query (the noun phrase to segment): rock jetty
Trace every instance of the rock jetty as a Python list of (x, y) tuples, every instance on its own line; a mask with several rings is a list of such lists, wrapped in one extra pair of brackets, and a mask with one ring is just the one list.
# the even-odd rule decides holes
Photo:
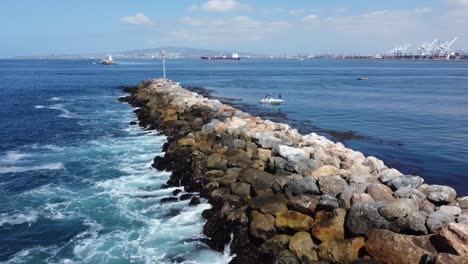
[[(261, 119), (215, 100), (211, 100), (185, 89), (173, 81), (158, 79), (141, 82), (137, 87), (124, 89), (131, 94), (119, 100), (133, 104), (141, 126), (159, 131), (167, 136), (168, 141), (164, 146), (165, 156), (154, 158), (153, 167), (173, 172), (166, 186), (183, 186), (187, 191), (196, 193), (210, 202), (212, 208), (203, 212), (206, 222), (203, 231), (207, 238), (203, 242), (215, 250), (222, 251), (228, 244), (235, 255), (231, 263), (264, 263), (287, 264), (312, 263), (468, 263), (468, 197), (458, 197), (456, 192), (452, 187), (426, 184), (423, 178), (415, 175), (403, 175), (397, 170), (386, 166), (383, 161), (348, 148), (314, 133), (303, 135), (288, 125)], [(199, 204), (199, 197), (193, 196), (190, 204)]]

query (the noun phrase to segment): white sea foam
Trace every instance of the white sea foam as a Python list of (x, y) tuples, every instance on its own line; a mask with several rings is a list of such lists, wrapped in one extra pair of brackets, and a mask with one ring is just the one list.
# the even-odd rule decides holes
[(55, 163), (52, 163), (34, 166), (4, 166), (0, 167), (0, 174), (13, 173), (18, 173), (30, 171), (43, 170), (59, 170), (64, 168), (64, 164), (59, 162)]
[(35, 108), (37, 109), (41, 109), (46, 108), (46, 106), (42, 105), (36, 105)]
[(27, 223), (30, 225), (35, 222), (36, 222), (38, 217), (38, 213), (34, 211), (30, 211), (32, 212), (22, 213), (17, 213), (12, 215), (8, 215), (4, 214), (0, 215), (0, 226), (9, 225), (17, 225)]
[(13, 164), (21, 161), (25, 159), (26, 158), (31, 156), (31, 154), (23, 153), (22, 153), (18, 151), (7, 151), (6, 154), (1, 157), (0, 158), (0, 164)]
[(48, 100), (53, 101), (59, 101), (63, 100), (61, 97), (57, 96), (56, 97), (52, 97)]
[(59, 116), (59, 117), (68, 118), (80, 118), (80, 116), (76, 114), (71, 112), (67, 109), (65, 107), (63, 104), (54, 104), (52, 105), (47, 106), (41, 105), (36, 105), (35, 108), (38, 109), (46, 109), (57, 110), (62, 112)]

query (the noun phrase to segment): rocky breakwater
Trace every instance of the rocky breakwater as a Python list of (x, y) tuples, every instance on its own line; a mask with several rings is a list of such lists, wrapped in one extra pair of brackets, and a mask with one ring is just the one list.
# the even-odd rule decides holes
[[(121, 99), (135, 106), (140, 125), (152, 129), (156, 129), (168, 136), (168, 143), (164, 146), (165, 156), (155, 158), (153, 167), (173, 172), (167, 186), (184, 186), (186, 190), (196, 192), (209, 200), (213, 207), (202, 214), (207, 220), (203, 230), (207, 238), (204, 242), (212, 248), (221, 251), (230, 241), (231, 251), (235, 256), (231, 263), (278, 263), (468, 263), (468, 197), (458, 197), (452, 187), (426, 184), (423, 178), (413, 175), (403, 175), (395, 169), (389, 168), (380, 160), (353, 150), (315, 134), (302, 135), (288, 125), (276, 123), (253, 116), (215, 100), (211, 100), (182, 88), (179, 84), (171, 81), (153, 80), (140, 83), (137, 87), (126, 89), (131, 95)], [(193, 197), (191, 203), (197, 203), (199, 198)]]

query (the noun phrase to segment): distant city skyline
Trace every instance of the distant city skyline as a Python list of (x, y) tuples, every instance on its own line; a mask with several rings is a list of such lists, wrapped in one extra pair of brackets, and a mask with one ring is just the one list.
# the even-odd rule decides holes
[(459, 37), (453, 48), (468, 49), (468, 39), (464, 33), (468, 27), (468, 0), (420, 0), (408, 1), (398, 0), (390, 1), (360, 0), (309, 1), (305, 0), (286, 1), (272, 0), (189, 0), (167, 1), (145, 0), (136, 1), (116, 0), (104, 0), (100, 1), (80, 0), (61, 1), (57, 0), (2, 0), (0, 7), (0, 25), (1, 31), (0, 58), (54, 54), (84, 54), (152, 48), (162, 46), (179, 46), (218, 50), (230, 50), (269, 54), (296, 54), (300, 53), (319, 54), (329, 53), (342, 54), (377, 54), (388, 51), (398, 45), (411, 44), (410, 50), (416, 49), (418, 45), (435, 39), (448, 40)]

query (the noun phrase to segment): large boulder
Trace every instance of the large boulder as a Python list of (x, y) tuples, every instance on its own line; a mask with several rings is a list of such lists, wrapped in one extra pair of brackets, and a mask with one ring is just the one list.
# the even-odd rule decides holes
[(223, 155), (216, 153), (214, 153), (209, 156), (208, 157), (206, 161), (206, 165), (208, 169), (212, 169), (226, 171), (227, 169), (227, 161), (228, 160), (224, 159)]
[(245, 168), (240, 171), (238, 177), (239, 181), (251, 184), (252, 185), (256, 183), (257, 178), (271, 178), (273, 175), (263, 170), (251, 168)]
[(259, 196), (253, 198), (249, 203), (250, 208), (254, 210), (258, 210), (263, 213), (275, 214), (288, 211), (287, 204), (288, 200), (285, 196), (279, 193), (274, 193), (276, 194), (267, 194)]
[(320, 197), (316, 195), (297, 195), (299, 196), (291, 197), (287, 203), (287, 207), (291, 210), (297, 211), (308, 215), (314, 215), (316, 210), (316, 207), (319, 201)]
[(259, 247), (259, 252), (267, 258), (270, 259), (274, 259), (278, 253), (279, 252), (283, 250), (287, 250), (289, 248), (289, 244), (291, 237), (287, 235), (277, 235), (272, 238), (268, 240)]
[(344, 227), (346, 212), (344, 209), (338, 208), (331, 212), (321, 211), (316, 213), (315, 221), (313, 225), (311, 233), (312, 233), (313, 237), (321, 241), (325, 241), (336, 240), (344, 239), (345, 232)]
[(391, 226), (392, 231), (399, 232), (407, 234), (421, 235), (428, 234), (428, 231), (426, 227), (426, 220), (427, 216), (425, 213), (418, 211), (414, 211), (409, 213), (403, 218), (398, 218)]
[(328, 176), (335, 175), (339, 174), (339, 170), (337, 167), (329, 165), (325, 165), (320, 167), (311, 173), (311, 177), (312, 176), (316, 178), (319, 178), (323, 176)]
[(435, 233), (444, 227), (451, 223), (455, 222), (455, 216), (439, 211), (437, 211), (432, 213), (427, 217), (426, 224), (428, 228), (428, 229), (431, 233)]
[(424, 183), (424, 179), (418, 176), (408, 175), (404, 175), (400, 177), (397, 177), (388, 182), (387, 184), (394, 189), (397, 190), (403, 187), (417, 188), (422, 184)]
[(250, 198), (251, 189), (251, 185), (246, 183), (240, 182), (236, 182), (231, 184), (231, 193), (241, 198), (248, 199)]
[(293, 195), (308, 194), (317, 194), (319, 193), (319, 189), (316, 183), (316, 180), (312, 177), (307, 177), (309, 176), (304, 177), (298, 174), (289, 175), (286, 185), (287, 190)]
[(394, 193), (397, 198), (402, 198), (413, 199), (417, 201), (417, 202), (421, 202), (426, 199), (426, 195), (417, 189), (412, 188), (408, 187), (403, 187), (399, 189)]
[(431, 243), (431, 236), (415, 236), (399, 234), (386, 230), (381, 230), (375, 229), (370, 231), (366, 234), (368, 239), (365, 245), (365, 248), (367, 252), (373, 259), (391, 264), (409, 264), (420, 263), (424, 255), (436, 255), (437, 251)]
[(365, 242), (364, 237), (358, 237), (358, 238), (342, 240), (336, 240), (326, 241), (320, 244), (318, 251), (319, 258), (325, 260), (329, 261), (333, 263), (342, 264), (349, 264), (358, 258), (359, 253), (360, 249), (364, 246)]
[(257, 238), (265, 241), (274, 236), (276, 233), (275, 224), (274, 226), (275, 221), (275, 217), (269, 214), (263, 214), (256, 211), (252, 211), (251, 215), (250, 232), (253, 236)]
[(393, 201), (379, 208), (379, 213), (384, 217), (389, 220), (394, 220), (392, 219), (404, 217), (411, 212), (417, 211), (418, 209), (418, 205), (415, 200), (409, 199), (400, 199)]
[(382, 170), (379, 174), (379, 180), (384, 183), (386, 183), (398, 177), (402, 176), (402, 175), (398, 170), (394, 169), (387, 169), (389, 168)]
[(300, 264), (295, 254), (289, 250), (283, 250), (278, 253), (273, 263), (274, 264)]
[(339, 176), (335, 175), (331, 175), (333, 176), (323, 176), (318, 179), (320, 190), (322, 193), (327, 194), (333, 196), (335, 196), (343, 192), (343, 189), (348, 186), (347, 182)]
[(383, 184), (379, 183), (371, 183), (373, 184), (368, 185), (366, 189), (366, 193), (367, 193), (376, 201), (390, 201), (394, 200), (393, 193), (391, 189), (387, 186)]
[(297, 232), (298, 231), (308, 231), (311, 227), (314, 220), (313, 218), (307, 215), (294, 211), (285, 211), (287, 212), (277, 213), (276, 218), (275, 225), (277, 229), (287, 232), (293, 231)]
[(445, 253), (442, 253), (438, 254), (434, 262), (434, 264), (455, 264), (453, 263), (460, 264), (468, 264), (468, 258), (463, 257), (461, 256)]
[(331, 211), (337, 208), (339, 208), (339, 203), (337, 198), (333, 196), (325, 194), (325, 195), (320, 196), (319, 202), (317, 204), (316, 209), (319, 210)]
[(446, 204), (450, 203), (451, 202), (455, 199), (457, 195), (456, 191), (452, 188), (447, 186), (437, 185), (428, 185), (423, 191), (426, 195), (428, 200), (429, 200), (435, 203)]
[(382, 203), (374, 202), (373, 203), (361, 204), (357, 204), (352, 206), (349, 212), (346, 220), (346, 224), (347, 230), (354, 234), (359, 235), (365, 234), (369, 229), (389, 229), (390, 225), (390, 222), (379, 214), (378, 210), (381, 204)]
[(308, 232), (299, 232), (292, 236), (289, 244), (289, 248), (299, 259), (304, 260), (309, 262), (318, 260), (317, 254), (316, 249), (315, 251), (316, 246)]
[(460, 223), (452, 223), (446, 227), (442, 228), (436, 237), (437, 239), (437, 245), (443, 248), (449, 252), (452, 252), (462, 256), (468, 258), (468, 224)]

